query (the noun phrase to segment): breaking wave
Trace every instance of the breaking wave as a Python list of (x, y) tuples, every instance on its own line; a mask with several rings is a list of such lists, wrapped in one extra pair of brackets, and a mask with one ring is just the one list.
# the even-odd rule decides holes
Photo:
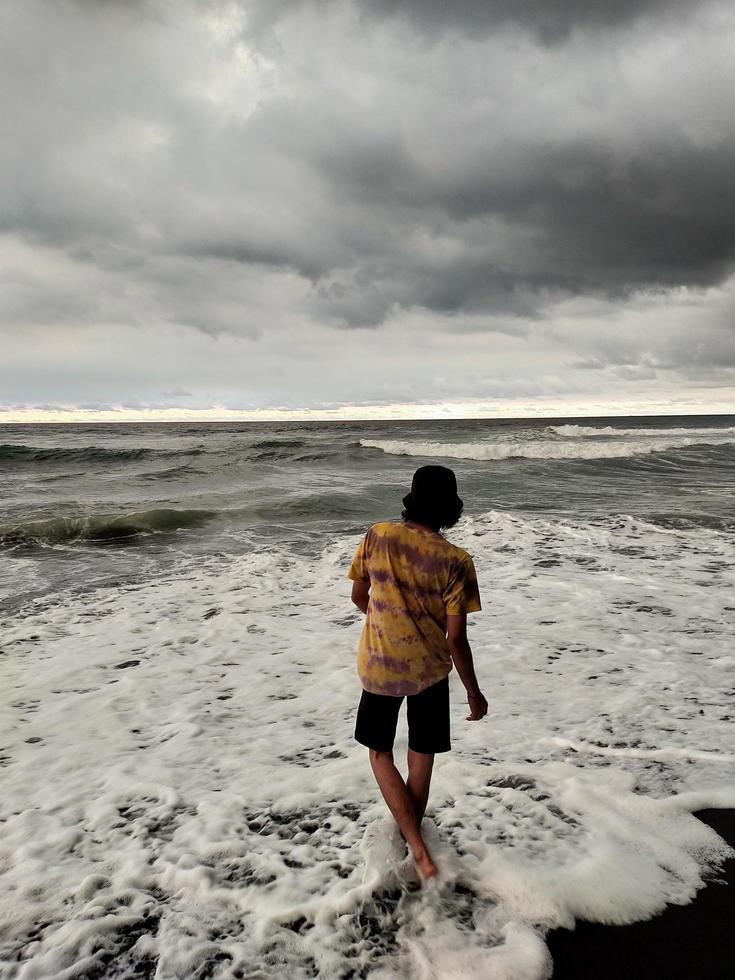
[(140, 536), (173, 531), (183, 528), (199, 526), (217, 515), (215, 511), (196, 510), (153, 509), (122, 515), (96, 515), (77, 517), (62, 516), (45, 520), (27, 522), (12, 526), (0, 527), (0, 544), (4, 546), (65, 544), (76, 541), (98, 543), (123, 540)]
[(658, 437), (665, 436), (695, 438), (714, 435), (723, 437), (725, 441), (732, 441), (731, 437), (735, 435), (735, 427), (731, 426), (723, 427), (691, 427), (649, 428), (645, 427), (633, 428), (619, 428), (612, 426), (597, 427), (574, 424), (564, 424), (556, 426), (549, 426), (547, 430), (565, 438), (614, 437), (632, 436), (637, 437)]
[[(361, 439), (360, 444), (366, 448), (374, 448), (393, 455), (483, 460), (503, 460), (516, 458), (537, 459), (584, 460), (630, 457), (707, 444), (708, 440), (701, 436), (691, 437), (672, 437), (666, 438), (661, 437), (645, 441), (639, 441), (563, 442), (539, 439), (519, 442), (477, 442), (445, 443), (424, 441), (380, 440)], [(735, 437), (731, 436), (726, 442), (735, 442)]]

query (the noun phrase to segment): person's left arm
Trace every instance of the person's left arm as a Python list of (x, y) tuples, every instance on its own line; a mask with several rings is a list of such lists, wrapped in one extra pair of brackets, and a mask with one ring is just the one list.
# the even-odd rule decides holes
[(474, 667), (473, 654), (466, 634), (466, 618), (468, 612), (480, 611), (482, 607), (474, 564), (470, 556), (465, 554), (463, 559), (458, 565), (444, 594), (444, 598), (446, 606), (447, 640), (450, 655), (462, 682), (466, 688), (470, 713), (466, 720), (479, 720), (487, 714), (488, 706), (487, 701), (479, 686)]

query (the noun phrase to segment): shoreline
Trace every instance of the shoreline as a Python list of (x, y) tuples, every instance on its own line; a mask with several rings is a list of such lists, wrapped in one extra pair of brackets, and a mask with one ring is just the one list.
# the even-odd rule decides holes
[[(578, 921), (573, 930), (557, 929), (547, 934), (546, 941), (553, 959), (553, 980), (624, 980), (653, 980), (660, 977), (669, 980), (724, 980), (735, 976), (735, 944), (731, 938), (735, 916), (735, 858), (730, 858), (722, 866), (718, 874), (701, 889), (691, 903), (684, 906), (670, 905), (654, 918), (624, 926), (614, 926)], [(709, 809), (695, 812), (694, 816), (706, 823), (735, 848), (735, 809)]]

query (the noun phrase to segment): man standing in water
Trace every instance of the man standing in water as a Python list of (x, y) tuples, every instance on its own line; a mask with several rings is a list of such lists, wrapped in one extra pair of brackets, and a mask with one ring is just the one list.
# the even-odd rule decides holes
[[(466, 632), (466, 613), (482, 609), (473, 561), (466, 551), (448, 542), (439, 532), (457, 523), (463, 507), (453, 470), (431, 464), (415, 471), (410, 492), (403, 500), (402, 520), (372, 524), (358, 547), (347, 575), (353, 580), (352, 600), (366, 615), (358, 650), (357, 666), (363, 690), (357, 714), (355, 739), (369, 748), (370, 763), (383, 796), (409, 846), (421, 877), (429, 878), (438, 872), (419, 830), (427, 802), (435, 753), (450, 750), (449, 677), (453, 662), (466, 689), (470, 713), (467, 720), (479, 720), (487, 714), (487, 702), (478, 685)], [(405, 783), (394, 763), (392, 750), (402, 698), (407, 697), (408, 743), (408, 777)]]

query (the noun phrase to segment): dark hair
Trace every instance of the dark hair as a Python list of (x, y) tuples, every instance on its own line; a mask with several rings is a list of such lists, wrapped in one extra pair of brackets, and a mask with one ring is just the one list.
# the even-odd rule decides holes
[(416, 522), (436, 529), (453, 527), (458, 521), (462, 513), (463, 503), (461, 499), (457, 498), (451, 500), (443, 501), (439, 500), (424, 504), (420, 506), (410, 502), (406, 506), (401, 515), (404, 520)]

